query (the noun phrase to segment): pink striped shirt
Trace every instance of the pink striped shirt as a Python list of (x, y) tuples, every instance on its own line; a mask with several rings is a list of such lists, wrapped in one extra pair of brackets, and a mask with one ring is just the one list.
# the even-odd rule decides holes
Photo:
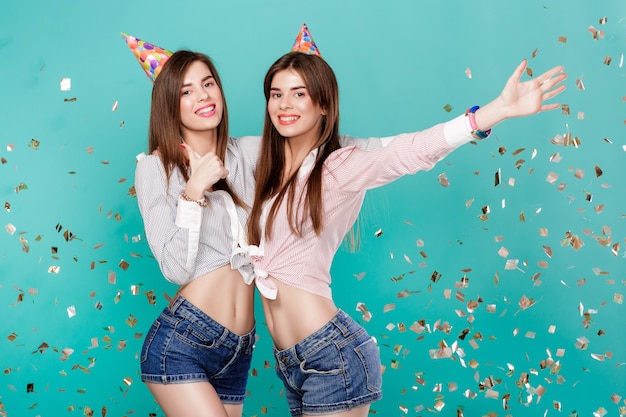
[[(316, 235), (309, 217), (304, 217), (301, 236), (294, 235), (290, 229), (284, 200), (277, 213), (270, 241), (263, 237), (257, 253), (252, 258), (257, 276), (257, 286), (262, 294), (268, 298), (275, 298), (275, 286), (267, 276), (299, 289), (332, 299), (330, 269), (334, 256), (344, 237), (355, 221), (362, 205), (366, 191), (389, 183), (404, 175), (415, 173), (422, 170), (429, 170), (438, 162), (460, 145), (473, 139), (465, 116), (461, 116), (423, 131), (382, 139), (385, 146), (377, 149), (366, 150), (355, 147), (340, 148), (327, 158), (323, 175), (323, 211), (324, 227), (320, 235)], [(304, 161), (298, 174), (296, 201), (313, 166), (317, 152), (317, 148)], [(262, 216), (260, 225), (264, 225), (266, 217)], [(271, 199), (265, 207), (271, 206)]]

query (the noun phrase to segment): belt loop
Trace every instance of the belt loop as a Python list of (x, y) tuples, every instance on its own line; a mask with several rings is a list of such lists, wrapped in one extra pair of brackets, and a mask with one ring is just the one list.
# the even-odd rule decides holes
[(345, 321), (350, 321), (351, 317), (349, 316), (341, 310), (338, 310), (337, 314), (331, 320), (335, 325), (342, 333), (346, 338), (350, 333), (349, 329), (346, 325)]
[(171, 313), (175, 313), (176, 309), (180, 306), (185, 299), (181, 296), (179, 292), (177, 292), (172, 298), (170, 302), (168, 307), (171, 312)]

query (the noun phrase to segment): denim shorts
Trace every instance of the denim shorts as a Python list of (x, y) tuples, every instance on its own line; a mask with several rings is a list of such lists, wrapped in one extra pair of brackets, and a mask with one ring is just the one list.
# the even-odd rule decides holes
[(255, 335), (255, 329), (243, 336), (235, 334), (216, 322), (179, 294), (153, 323), (146, 336), (141, 353), (141, 381), (164, 384), (177, 383), (208, 382), (213, 386), (222, 402), (226, 404), (243, 404), (246, 385), (250, 368)]
[(274, 348), (274, 355), (276, 359), (276, 373), (284, 384), (291, 414), (295, 417), (303, 414), (320, 415), (345, 411), (374, 402), (382, 398), (382, 375), (379, 351), (373, 338), (345, 312), (339, 310), (335, 317), (320, 329), (293, 347), (280, 351)]

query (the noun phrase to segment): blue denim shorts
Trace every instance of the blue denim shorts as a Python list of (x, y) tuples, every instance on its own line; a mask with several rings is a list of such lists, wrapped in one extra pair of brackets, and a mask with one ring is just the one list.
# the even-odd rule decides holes
[(230, 404), (243, 404), (246, 385), (250, 368), (255, 334), (255, 329), (246, 335), (240, 336), (233, 333), (212, 319), (179, 294), (169, 306), (165, 308), (148, 331), (141, 352), (141, 381), (164, 384), (198, 382), (207, 381), (213, 386), (223, 403)]
[(287, 399), (292, 416), (300, 416), (304, 413), (321, 415), (345, 411), (374, 402), (382, 398), (382, 374), (379, 350), (373, 338), (345, 312), (339, 310), (335, 317), (320, 329), (293, 347), (280, 351), (274, 348), (274, 355), (276, 359), (276, 373), (285, 386)]

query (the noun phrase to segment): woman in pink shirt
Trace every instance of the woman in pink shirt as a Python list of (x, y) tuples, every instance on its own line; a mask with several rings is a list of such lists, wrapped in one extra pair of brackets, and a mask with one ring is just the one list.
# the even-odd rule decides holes
[(524, 116), (558, 108), (560, 104), (543, 104), (565, 89), (563, 67), (556, 67), (528, 82), (519, 81), (526, 67), (525, 59), (516, 69), (497, 98), (483, 107), (473, 106), (463, 115), (423, 131), (382, 139), (384, 147), (368, 150), (353, 147), (340, 148), (338, 130), (339, 110), (337, 81), (331, 68), (320, 56), (291, 52), (278, 59), (267, 72), (264, 85), (267, 107), (261, 146), (261, 155), (257, 165), (255, 199), (248, 226), (249, 243), (257, 248), (252, 259), (257, 276), (256, 285), (260, 291), (268, 328), (273, 339), (277, 374), (284, 383), (291, 414), (295, 416), (328, 415), (346, 417), (367, 416), (371, 403), (382, 397), (381, 363), (376, 343), (365, 330), (334, 304), (330, 287), (330, 267), (335, 253), (357, 216), (367, 190), (389, 183), (404, 175), (431, 169), (436, 163), (463, 143), (488, 137), (491, 127), (509, 118)]

